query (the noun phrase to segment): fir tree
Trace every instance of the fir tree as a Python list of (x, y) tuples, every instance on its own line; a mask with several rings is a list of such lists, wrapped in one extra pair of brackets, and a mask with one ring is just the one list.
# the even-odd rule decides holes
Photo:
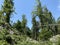
[(39, 30), (39, 22), (36, 21), (36, 15), (33, 14), (32, 17), (32, 26), (33, 24), (32, 29), (33, 30), (32, 33), (33, 39), (38, 40)]
[(14, 4), (13, 0), (4, 0), (4, 3), (2, 9), (3, 9), (3, 13), (6, 17), (5, 18), (7, 23), (10, 23), (10, 19), (11, 15), (14, 11)]
[(22, 28), (24, 34), (26, 35), (26, 30), (27, 20), (25, 16), (26, 15), (22, 15), (22, 20), (21, 24)]

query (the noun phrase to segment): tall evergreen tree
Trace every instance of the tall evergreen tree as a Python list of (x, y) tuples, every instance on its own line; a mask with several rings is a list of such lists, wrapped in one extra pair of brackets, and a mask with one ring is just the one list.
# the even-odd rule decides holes
[[(41, 6), (40, 0), (37, 0), (37, 5), (34, 13), (35, 13), (35, 15), (37, 15), (39, 17), (41, 25), (40, 25), (40, 29), (42, 29), (43, 31), (46, 30), (45, 33), (47, 32), (48, 33), (48, 31), (51, 26), (48, 25), (53, 23), (53, 16), (52, 16), (51, 12), (49, 12), (47, 8), (44, 8), (44, 11), (43, 8)], [(46, 34), (48, 37), (51, 37), (50, 33), (49, 35)], [(56, 26), (53, 26), (53, 28), (55, 29), (54, 27)], [(45, 28), (45, 25), (47, 28)], [(53, 29), (50, 29), (50, 30), (53, 30)], [(44, 35), (44, 34), (41, 34)], [(51, 32), (51, 33), (53, 33)], [(49, 35), (50, 35), (50, 36)]]
[(50, 30), (47, 28), (51, 27), (48, 25), (53, 23), (53, 17), (51, 13), (51, 11), (50, 13), (46, 7), (44, 7), (43, 14), (44, 19), (43, 17), (44, 21), (43, 19), (44, 25), (46, 25), (47, 29)]
[(45, 26), (48, 28), (45, 28), (52, 31), (54, 35), (56, 34), (58, 29), (57, 30), (57, 25), (50, 25), (52, 24), (56, 24), (56, 22), (52, 15), (53, 14), (49, 11), (47, 10), (49, 9), (45, 8), (44, 9), (43, 13), (45, 18), (43, 19), (45, 19), (44, 24), (48, 26)]
[(5, 18), (7, 23), (10, 23), (10, 19), (12, 12), (13, 14), (14, 9), (12, 8), (14, 8), (14, 4), (13, 0), (4, 0), (4, 3), (2, 8), (3, 8), (4, 15), (7, 17)]
[(3, 25), (4, 25), (5, 21), (5, 15), (4, 17), (3, 12), (4, 11), (0, 10), (0, 24)]
[(39, 28), (42, 29), (43, 29), (43, 26), (42, 25), (44, 24), (43, 19), (43, 13), (41, 4), (40, 0), (36, 0), (37, 4), (36, 9), (35, 7), (35, 12), (36, 14), (39, 18), (41, 27)]
[(15, 28), (21, 33), (23, 33), (21, 25), (21, 23), (18, 19), (17, 23), (15, 23), (13, 24), (13, 28)]
[(57, 20), (57, 24), (59, 25), (57, 25), (58, 29), (58, 34), (60, 34), (60, 16)]
[(33, 30), (32, 33), (33, 39), (38, 40), (39, 28), (39, 22), (36, 21), (36, 15), (33, 14), (32, 17), (32, 26), (33, 24), (32, 29)]
[(52, 30), (53, 29), (49, 29), (52, 27), (48, 24), (52, 24), (53, 21), (51, 11), (50, 13), (46, 7), (44, 7), (43, 10), (43, 20), (44, 24), (43, 22), (44, 26), (43, 24), (43, 30), (41, 30), (40, 35), (40, 39), (45, 40), (47, 40), (53, 35)]
[(22, 22), (21, 23), (22, 29), (24, 32), (22, 33), (26, 34), (26, 30), (27, 20), (25, 16), (26, 15), (22, 15)]

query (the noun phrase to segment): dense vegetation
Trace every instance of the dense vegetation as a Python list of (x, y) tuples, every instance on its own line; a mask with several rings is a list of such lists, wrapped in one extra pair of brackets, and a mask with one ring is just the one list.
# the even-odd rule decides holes
[[(55, 20), (52, 14), (46, 7), (42, 7), (40, 1), (41, 0), (36, 0), (37, 4), (33, 11), (32, 12), (32, 28), (30, 29), (27, 25), (26, 27), (27, 23), (27, 20), (25, 14), (22, 15), (22, 21), (18, 20), (17, 22), (12, 25), (10, 22), (12, 21), (10, 21), (11, 17), (11, 16), (15, 9), (14, 8), (14, 4), (13, 0), (4, 0), (4, 2), (2, 6), (2, 9), (0, 11), (0, 45), (55, 45), (53, 44), (58, 45), (60, 45), (60, 34), (59, 36), (60, 32), (60, 17), (56, 20), (58, 21)], [(36, 20), (38, 16), (39, 20), (39, 21)]]

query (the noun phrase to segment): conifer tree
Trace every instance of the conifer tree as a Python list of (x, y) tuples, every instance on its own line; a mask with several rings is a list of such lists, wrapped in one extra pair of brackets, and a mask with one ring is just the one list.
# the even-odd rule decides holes
[(15, 23), (13, 24), (13, 28), (15, 28), (21, 33), (23, 33), (21, 25), (21, 23), (18, 19), (17, 23)]
[(0, 23), (2, 20), (2, 11), (0, 11)]
[(26, 34), (26, 30), (27, 20), (25, 16), (26, 15), (22, 15), (22, 20), (21, 24), (22, 28), (24, 34)]
[(59, 25), (57, 25), (58, 29), (58, 34), (60, 34), (60, 16), (57, 20), (57, 24)]
[(36, 16), (38, 16), (40, 21), (40, 25), (41, 25), (40, 29), (43, 29), (43, 26), (42, 25), (44, 24), (43, 19), (43, 13), (41, 4), (40, 0), (36, 0), (37, 4), (34, 12), (35, 12)]
[(3, 13), (6, 17), (5, 18), (7, 23), (10, 23), (10, 19), (11, 15), (14, 11), (13, 7), (14, 9), (14, 4), (13, 0), (4, 0), (4, 3), (2, 7), (3, 11)]
[(39, 22), (37, 21), (36, 20), (36, 15), (33, 14), (32, 17), (32, 26), (33, 24), (32, 28), (33, 32), (32, 30), (32, 35), (33, 37), (32, 38), (36, 40), (38, 40), (39, 31), (39, 27), (37, 26), (39, 26)]
[(50, 13), (46, 7), (44, 7), (43, 15), (44, 19), (43, 17), (44, 21), (44, 25), (48, 25), (46, 26), (48, 28), (45, 28), (49, 30), (49, 26), (50, 28), (49, 24), (52, 24), (53, 22), (53, 17), (51, 13), (51, 11)]

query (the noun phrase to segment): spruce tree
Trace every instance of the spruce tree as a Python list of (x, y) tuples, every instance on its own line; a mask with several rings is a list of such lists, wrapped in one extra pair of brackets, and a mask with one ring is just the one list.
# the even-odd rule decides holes
[(57, 25), (58, 29), (58, 34), (60, 34), (60, 16), (57, 20), (57, 24), (59, 25)]
[(4, 3), (2, 7), (3, 11), (3, 13), (6, 17), (5, 16), (5, 21), (8, 23), (10, 23), (10, 19), (11, 15), (14, 11), (14, 4), (13, 0), (4, 0)]
[(23, 33), (21, 25), (21, 21), (18, 20), (16, 24), (15, 22), (13, 25), (13, 28), (15, 28), (21, 33)]
[(44, 24), (43, 19), (43, 13), (41, 4), (40, 0), (36, 0), (37, 3), (36, 7), (34, 11), (37, 17), (38, 15), (40, 22), (40, 27), (41, 25), (40, 29), (43, 29), (43, 26), (42, 25)]
[(24, 14), (22, 16), (22, 20), (21, 24), (22, 28), (24, 34), (26, 35), (26, 30), (27, 20)]
[(39, 23), (40, 22), (36, 21), (36, 15), (33, 14), (32, 17), (32, 31), (33, 29), (32, 34), (32, 38), (36, 40), (38, 40), (39, 30)]

